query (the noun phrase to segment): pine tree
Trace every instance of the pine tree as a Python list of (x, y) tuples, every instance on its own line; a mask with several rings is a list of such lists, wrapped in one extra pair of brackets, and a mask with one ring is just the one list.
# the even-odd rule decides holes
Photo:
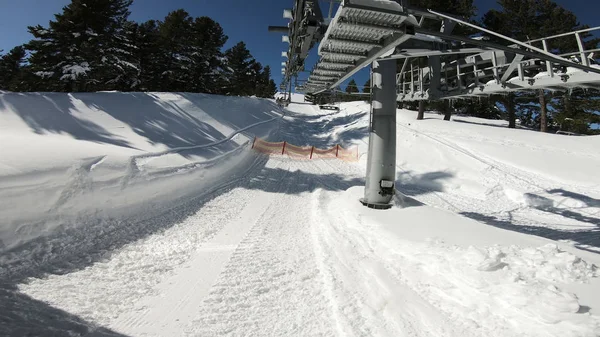
[(225, 52), (225, 64), (224, 68), (227, 81), (225, 84), (225, 92), (230, 95), (249, 96), (254, 94), (254, 85), (253, 80), (255, 79), (256, 67), (256, 62), (246, 47), (245, 42), (240, 42)]
[(371, 91), (371, 79), (369, 78), (365, 83), (363, 87), (363, 93), (369, 93), (370, 95)]
[(267, 98), (274, 98), (274, 97), (277, 92), (277, 86), (274, 80), (273, 79), (269, 79), (269, 82), (266, 89), (264, 97)]
[(185, 91), (192, 80), (192, 62), (191, 55), (193, 50), (190, 41), (192, 38), (192, 27), (193, 19), (185, 10), (180, 9), (169, 13), (166, 17), (164, 21), (159, 24), (161, 56), (159, 56), (160, 64), (162, 87), (165, 91)]
[(277, 92), (277, 88), (275, 82), (271, 78), (271, 71), (270, 66), (266, 65), (262, 70), (257, 78), (256, 85), (256, 90), (255, 94), (257, 97), (270, 98), (274, 97), (275, 93)]
[(192, 77), (189, 82), (188, 91), (197, 92), (215, 93), (218, 92), (217, 84), (219, 75), (219, 71), (222, 65), (223, 56), (221, 50), (228, 38), (223, 32), (222, 28), (218, 23), (207, 17), (200, 17), (195, 19), (191, 27), (192, 35), (190, 42), (191, 46), (191, 52), (190, 56), (191, 62), (191, 72)]
[(570, 132), (574, 132), (580, 134), (593, 134), (589, 124), (595, 124), (600, 123), (600, 116), (597, 111), (600, 111), (600, 90), (576, 88), (556, 96), (551, 99), (550, 104), (557, 112), (554, 117), (555, 126), (552, 131), (558, 130)]
[(25, 50), (23, 46), (17, 46), (1, 57), (0, 58), (0, 90), (6, 90), (15, 91), (15, 89), (18, 85), (18, 81), (23, 77), (23, 67), (25, 55)]
[[(410, 5), (420, 8), (433, 10), (457, 16), (465, 20), (471, 19), (476, 13), (476, 8), (474, 4), (474, 0), (415, 0), (410, 2)], [(429, 29), (440, 30), (440, 25), (438, 20), (425, 20), (422, 27)], [(453, 32), (455, 33), (464, 34), (471, 31), (469, 27), (456, 26)]]
[(139, 23), (128, 21), (123, 24), (122, 36), (116, 37), (122, 41), (122, 48), (120, 50), (126, 60), (126, 65), (123, 60), (123, 58), (117, 67), (118, 71), (114, 75), (111, 80), (107, 82), (107, 89), (111, 89), (123, 91), (127, 91), (138, 90), (141, 83), (141, 72), (137, 41), (139, 34)]
[(262, 93), (267, 82), (262, 76), (263, 70), (262, 63), (255, 61), (250, 68), (251, 69), (250, 73), (252, 88), (249, 93), (244, 95), (253, 95), (257, 97), (262, 97)]
[(29, 27), (30, 32), (35, 38), (25, 47), (33, 52), (29, 60), (32, 71), (42, 79), (41, 85), (46, 89), (65, 91), (84, 91), (116, 88), (121, 81), (129, 75), (131, 71), (138, 71), (131, 61), (131, 45), (124, 35), (123, 29), (129, 14), (128, 8), (133, 0), (74, 0), (63, 8), (63, 13), (55, 15), (55, 21), (50, 21), (49, 28), (45, 29), (41, 26)]
[(134, 53), (134, 57), (139, 68), (139, 73), (138, 78), (139, 84), (137, 88), (143, 91), (159, 91), (164, 90), (162, 80), (161, 82), (162, 67), (163, 65), (161, 56), (165, 53), (161, 50), (160, 39), (158, 24), (154, 19), (138, 24), (132, 39), (136, 47)]
[(348, 84), (345, 90), (347, 94), (358, 93), (359, 91), (356, 81), (353, 78)]

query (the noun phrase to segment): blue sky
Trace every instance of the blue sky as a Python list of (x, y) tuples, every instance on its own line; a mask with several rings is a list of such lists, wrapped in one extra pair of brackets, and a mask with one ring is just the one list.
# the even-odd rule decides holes
[[(221, 24), (229, 38), (226, 49), (241, 40), (245, 41), (253, 56), (264, 65), (270, 65), (273, 70), (273, 77), (278, 85), (281, 79), (280, 70), (282, 61), (281, 52), (287, 48), (286, 44), (281, 42), (281, 35), (267, 32), (267, 25), (285, 25), (287, 21), (282, 18), (283, 8), (292, 8), (294, 0), (148, 0), (135, 0), (132, 6), (130, 19), (137, 21), (145, 21), (151, 19), (162, 19), (170, 11), (183, 8), (193, 16), (209, 16)], [(54, 14), (61, 12), (62, 7), (68, 4), (71, 0), (0, 0), (0, 48), (5, 52), (17, 45), (23, 44), (31, 39), (26, 26), (40, 24), (47, 27), (49, 20), (54, 19)], [(582, 23), (592, 26), (600, 26), (600, 17), (598, 13), (600, 5), (597, 0), (556, 0), (563, 6), (574, 12)], [(491, 8), (497, 7), (495, 0), (474, 0), (481, 15)], [(364, 70), (355, 76), (357, 82), (361, 87), (368, 76), (368, 71)], [(315, 55), (307, 61), (307, 70), (314, 64)], [(324, 13), (328, 5), (323, 3)]]

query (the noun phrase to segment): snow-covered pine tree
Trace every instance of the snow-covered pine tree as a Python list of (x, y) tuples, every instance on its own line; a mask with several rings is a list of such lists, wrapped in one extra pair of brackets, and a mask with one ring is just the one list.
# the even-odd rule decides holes
[(131, 33), (132, 37), (132, 41), (136, 47), (133, 52), (135, 62), (139, 68), (139, 73), (138, 78), (139, 84), (136, 89), (142, 91), (159, 91), (163, 90), (162, 86), (161, 75), (162, 60), (160, 56), (165, 54), (161, 49), (160, 40), (160, 36), (158, 24), (155, 20), (150, 20), (136, 25), (135, 31)]
[(218, 86), (219, 72), (221, 68), (223, 57), (221, 49), (226, 42), (228, 38), (223, 32), (222, 27), (216, 22), (210, 18), (206, 17), (199, 17), (194, 20), (191, 27), (192, 33), (190, 42), (191, 48), (190, 58), (191, 62), (191, 69), (190, 73), (192, 77), (188, 83), (188, 87), (187, 91), (209, 93), (215, 93), (219, 92)]
[(14, 91), (18, 83), (17, 82), (21, 77), (22, 79), (23, 64), (25, 56), (25, 50), (23, 46), (17, 46), (11, 50), (6, 54), (0, 57), (0, 90), (5, 90)]
[(253, 95), (255, 85), (254, 81), (256, 78), (256, 62), (247, 48), (244, 42), (239, 42), (225, 52), (225, 64), (224, 68), (227, 81), (226, 93), (230, 95), (247, 96)]
[(141, 74), (140, 61), (138, 57), (139, 53), (138, 52), (139, 24), (132, 21), (126, 21), (123, 26), (123, 33), (121, 39), (123, 39), (124, 37), (123, 50), (128, 61), (128, 67), (121, 66), (123, 71), (121, 75), (117, 76), (114, 81), (108, 83), (115, 89), (121, 91), (134, 91), (139, 90), (141, 83)]
[(64, 7), (62, 14), (55, 14), (55, 20), (51, 21), (47, 30), (41, 26), (29, 27), (30, 33), (34, 36), (34, 40), (27, 44), (27, 48), (33, 52), (29, 61), (33, 72), (43, 79), (45, 90), (60, 91), (85, 91), (115, 89), (128, 76), (133, 72), (137, 71), (136, 66), (131, 61), (131, 52), (132, 46), (124, 34), (124, 27), (129, 13), (128, 9), (133, 0), (73, 0), (70, 4)]
[(160, 49), (161, 51), (159, 69), (161, 69), (161, 79), (162, 83), (161, 90), (166, 91), (185, 91), (188, 87), (188, 83), (193, 80), (192, 72), (192, 61), (191, 56), (193, 49), (191, 43), (193, 34), (192, 29), (193, 19), (183, 8), (169, 13), (165, 18), (164, 21), (159, 23), (160, 43)]

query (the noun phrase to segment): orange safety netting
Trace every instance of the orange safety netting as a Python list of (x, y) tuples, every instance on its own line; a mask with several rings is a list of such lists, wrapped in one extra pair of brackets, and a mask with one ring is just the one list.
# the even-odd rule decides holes
[(298, 159), (337, 158), (346, 161), (358, 161), (358, 147), (354, 147), (350, 149), (345, 149), (339, 145), (329, 149), (320, 149), (313, 146), (298, 146), (284, 142), (268, 142), (256, 137), (252, 146), (255, 151), (267, 154), (287, 155), (291, 158)]

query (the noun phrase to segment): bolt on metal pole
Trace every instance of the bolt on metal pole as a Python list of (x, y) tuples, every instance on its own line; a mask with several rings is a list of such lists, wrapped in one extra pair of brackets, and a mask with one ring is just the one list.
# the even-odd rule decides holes
[(396, 92), (396, 60), (379, 60), (372, 63), (372, 90), (371, 117), (369, 135), (369, 144), (366, 183), (364, 197), (359, 201), (368, 207), (378, 209), (386, 209), (391, 208), (390, 203), (395, 193), (396, 157), (396, 103), (397, 99)]

